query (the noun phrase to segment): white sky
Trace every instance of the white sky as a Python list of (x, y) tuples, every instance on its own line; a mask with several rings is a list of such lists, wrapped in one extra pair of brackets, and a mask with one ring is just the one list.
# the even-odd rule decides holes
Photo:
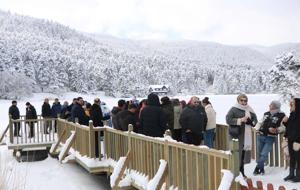
[(141, 39), (157, 39), (176, 40), (185, 39), (203, 41), (213, 41), (232, 45), (247, 44), (274, 45), (274, 44), (288, 42), (300, 42), (300, 0), (0, 0), (0, 9), (17, 13), (59, 22), (81, 31), (92, 33), (102, 33), (124, 38)]

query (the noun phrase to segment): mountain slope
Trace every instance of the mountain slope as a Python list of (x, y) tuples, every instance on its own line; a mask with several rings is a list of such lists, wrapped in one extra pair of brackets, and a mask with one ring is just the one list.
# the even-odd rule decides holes
[[(0, 11), (0, 75), (5, 80), (0, 80), (0, 98), (12, 98), (24, 95), (20, 93), (13, 95), (13, 88), (21, 89), (26, 88), (26, 94), (33, 92), (57, 92), (70, 91), (85, 92), (99, 90), (105, 91), (108, 95), (117, 96), (144, 96), (148, 91), (148, 86), (154, 84), (167, 84), (171, 86), (173, 93), (181, 92), (192, 93), (205, 93), (209, 88), (215, 93), (236, 93), (240, 92), (253, 93), (265, 91), (269, 89), (265, 81), (267, 81), (266, 69), (270, 67), (273, 59), (270, 54), (247, 47), (237, 46), (230, 46), (208, 42), (181, 41), (173, 42), (147, 41), (127, 40), (93, 34), (84, 34), (57, 23), (40, 19), (12, 14)], [(8, 76), (12, 76), (16, 81), (10, 84), (4, 81), (12, 80)], [(22, 86), (18, 86), (18, 81), (23, 81)]]

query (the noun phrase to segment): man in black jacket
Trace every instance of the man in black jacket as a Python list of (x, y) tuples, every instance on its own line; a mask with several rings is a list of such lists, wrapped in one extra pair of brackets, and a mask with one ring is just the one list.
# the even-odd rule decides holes
[(192, 97), (189, 103), (183, 110), (180, 116), (179, 122), (182, 127), (183, 138), (182, 141), (188, 144), (200, 145), (203, 138), (203, 132), (205, 131), (207, 122), (207, 117), (206, 113), (204, 109), (201, 105), (199, 98), (194, 96), (195, 97)]
[(82, 106), (84, 105), (84, 102), (82, 97), (78, 97), (77, 99), (77, 103), (72, 107), (71, 115), (72, 119), (72, 122), (75, 122), (75, 118), (79, 118), (78, 119), (79, 124), (88, 126), (89, 122), (89, 119), (87, 115), (86, 115), (84, 110)]
[[(29, 120), (37, 119), (37, 115), (36, 110), (33, 105), (31, 105), (28, 101), (26, 104), (26, 120), (31, 119)], [(34, 123), (36, 122), (30, 121), (32, 122), (28, 122), (30, 129), (29, 134), (29, 138), (35, 137), (34, 136)]]
[(121, 129), (118, 123), (117, 114), (121, 111), (123, 111), (126, 107), (126, 101), (122, 99), (121, 98), (118, 102), (118, 107), (113, 107), (112, 112), (111, 110), (111, 115), (113, 127), (115, 129), (121, 130)]
[(160, 106), (159, 98), (156, 94), (152, 93), (148, 95), (147, 104), (147, 106), (142, 110), (140, 118), (140, 126), (142, 134), (149, 136), (156, 137), (163, 137), (165, 131), (167, 127), (165, 114)]
[(124, 110), (120, 112), (117, 114), (118, 122), (120, 126), (120, 130), (124, 131), (128, 131), (128, 125), (131, 124), (133, 125), (133, 131), (136, 132), (137, 132), (137, 128), (136, 126), (137, 120), (136, 116), (137, 106), (134, 104), (130, 104), (127, 110)]
[[(14, 120), (20, 119), (20, 114), (19, 110), (17, 106), (17, 101), (13, 100), (15, 101), (12, 101), (12, 104), (9, 109), (9, 115), (11, 115), (11, 118)], [(20, 136), (20, 123), (18, 122), (14, 122), (14, 136)]]
[(51, 121), (46, 119), (52, 118), (51, 117), (51, 108), (49, 103), (49, 99), (47, 97), (46, 99), (45, 97), (44, 102), (42, 106), (42, 117), (47, 120), (45, 121), (44, 126), (44, 134), (49, 134), (49, 130), (51, 126)]
[(281, 106), (281, 102), (275, 100), (270, 103), (269, 107), (269, 111), (264, 113), (264, 115), (262, 121), (257, 123), (255, 127), (256, 130), (258, 130), (257, 140), (258, 144), (258, 152), (259, 157), (257, 161), (257, 165), (253, 173), (255, 175), (262, 174), (262, 176), (265, 172), (264, 167), (264, 163), (267, 161), (269, 152), (271, 152), (271, 151), (273, 147), (273, 143), (275, 142), (275, 137), (279, 134), (277, 133), (284, 132), (279, 130), (282, 121), (285, 116), (285, 114), (280, 110)]

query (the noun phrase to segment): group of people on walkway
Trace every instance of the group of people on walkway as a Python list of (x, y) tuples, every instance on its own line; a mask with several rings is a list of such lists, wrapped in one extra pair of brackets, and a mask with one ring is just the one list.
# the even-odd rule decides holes
[[(84, 125), (88, 125), (91, 119), (95, 128), (103, 126), (103, 121), (110, 119), (112, 127), (118, 130), (127, 131), (129, 123), (133, 125), (133, 131), (142, 134), (153, 137), (163, 137), (166, 130), (170, 129), (173, 139), (189, 144), (197, 145), (204, 144), (210, 148), (214, 148), (214, 140), (216, 125), (216, 113), (208, 97), (205, 97), (201, 102), (198, 96), (191, 97), (187, 104), (184, 100), (174, 99), (164, 96), (160, 100), (158, 94), (150, 93), (147, 98), (139, 102), (135, 98), (130, 101), (120, 99), (117, 106), (113, 107), (110, 115), (104, 116), (101, 109), (101, 102), (99, 98), (95, 98), (93, 105), (83, 100), (83, 97), (74, 98), (70, 106), (66, 100), (62, 106), (56, 98), (51, 108), (49, 103), (49, 99), (45, 98), (42, 108), (42, 117), (47, 118), (60, 117), (64, 119)], [(248, 97), (244, 94), (238, 95), (236, 104), (229, 110), (226, 116), (226, 121), (229, 126), (228, 130), (230, 139), (239, 139), (239, 149), (240, 161), (239, 165), (241, 174), (245, 177), (244, 164), (250, 163), (251, 159), (252, 141), (252, 129), (254, 128), (257, 133), (257, 150), (258, 154), (257, 165), (253, 172), (254, 175), (265, 174), (264, 166), (271, 151), (277, 135), (283, 133), (287, 141), (290, 163), (290, 168), (289, 175), (283, 180), (295, 182), (300, 182), (300, 98), (293, 98), (290, 103), (290, 114), (288, 118), (281, 110), (281, 103), (276, 100), (271, 101), (268, 109), (259, 121), (255, 112), (248, 103)], [(36, 119), (37, 115), (34, 106), (27, 102), (26, 105), (26, 119)], [(12, 101), (12, 105), (9, 109), (9, 113), (13, 119), (20, 119), (20, 114), (16, 101)], [(14, 136), (20, 136), (20, 124), (14, 122)], [(29, 137), (34, 137), (34, 123), (29, 121), (30, 132)], [(46, 123), (44, 129), (45, 134), (49, 133), (51, 126)], [(95, 140), (99, 142), (99, 134), (95, 134)], [(95, 155), (99, 155), (97, 146)]]
[(284, 133), (284, 137), (288, 143), (288, 148), (290, 168), (289, 175), (283, 179), (286, 181), (300, 182), (300, 98), (292, 98), (290, 102), (290, 114), (288, 118), (281, 110), (281, 103), (276, 100), (270, 102), (268, 111), (264, 113), (261, 120), (259, 122), (255, 113), (248, 103), (248, 97), (244, 94), (240, 94), (237, 98), (237, 102), (229, 111), (226, 116), (226, 121), (229, 126), (229, 136), (233, 139), (238, 139), (239, 141), (240, 172), (245, 178), (244, 164), (250, 163), (251, 159), (252, 141), (252, 128), (255, 128), (257, 135), (257, 149), (258, 155), (257, 164), (253, 172), (254, 175), (265, 174), (264, 166), (268, 158), (268, 155), (271, 151), (277, 135)]
[(166, 130), (170, 129), (173, 139), (189, 144), (200, 145), (202, 140), (204, 139), (204, 143), (211, 148), (213, 148), (214, 131), (216, 127), (216, 114), (207, 96), (202, 102), (197, 96), (193, 96), (187, 104), (184, 100), (180, 101), (179, 99), (170, 99), (169, 97), (165, 96), (160, 99), (157, 94), (152, 93), (148, 95), (147, 99), (142, 100), (140, 103), (131, 101), (119, 100), (118, 105), (112, 109), (112, 120), (113, 128), (124, 131), (128, 131), (128, 124), (132, 124), (134, 132), (140, 133), (152, 137), (163, 137)]

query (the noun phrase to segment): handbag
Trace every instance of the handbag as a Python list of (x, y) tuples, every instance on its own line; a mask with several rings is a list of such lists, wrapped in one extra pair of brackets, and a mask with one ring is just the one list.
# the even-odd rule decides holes
[(293, 150), (297, 152), (298, 151), (300, 150), (300, 143), (294, 142), (293, 145)]
[(240, 126), (236, 125), (230, 125), (229, 128), (229, 135), (233, 138), (238, 138), (240, 134)]

